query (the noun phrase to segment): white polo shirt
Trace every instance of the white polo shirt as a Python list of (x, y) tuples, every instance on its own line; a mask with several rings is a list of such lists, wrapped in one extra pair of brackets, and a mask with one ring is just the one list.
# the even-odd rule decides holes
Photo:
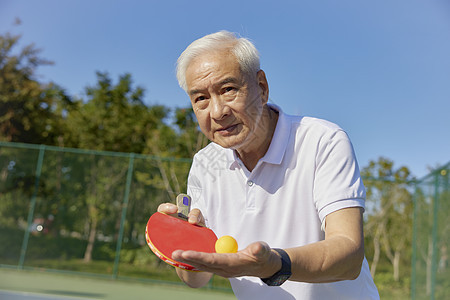
[[(279, 112), (279, 117), (272, 141), (266, 154), (257, 164), (253, 171), (249, 172), (232, 150), (211, 143), (195, 155), (188, 179), (188, 192), (193, 198), (192, 208), (199, 208), (205, 217), (207, 226), (213, 230), (217, 236), (230, 235), (236, 238), (241, 250), (252, 242), (265, 241), (273, 248), (291, 248), (317, 242), (324, 239), (324, 233), (321, 229), (321, 225), (327, 215), (342, 208), (355, 207), (364, 207), (365, 192), (352, 146), (346, 133), (336, 125), (326, 121), (308, 117), (291, 116), (284, 114), (278, 107), (270, 106)], [(365, 258), (358, 279), (331, 283), (313, 284), (287, 281), (280, 287), (268, 287), (257, 277), (242, 277), (229, 279), (237, 299), (279, 300), (286, 299), (380, 299), (372, 278)]]

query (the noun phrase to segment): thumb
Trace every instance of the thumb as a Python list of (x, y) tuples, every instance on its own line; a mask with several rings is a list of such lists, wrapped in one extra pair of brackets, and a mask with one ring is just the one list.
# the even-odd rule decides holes
[(247, 255), (253, 258), (254, 262), (256, 263), (254, 266), (254, 276), (265, 278), (269, 277), (281, 268), (281, 261), (276, 252), (272, 250), (268, 244), (264, 242), (256, 242), (249, 245), (244, 251), (247, 251)]
[(249, 251), (253, 256), (259, 260), (267, 260), (271, 253), (271, 249), (269, 245), (265, 242), (260, 242), (262, 241), (258, 242), (255, 242), (251, 244), (247, 247)]

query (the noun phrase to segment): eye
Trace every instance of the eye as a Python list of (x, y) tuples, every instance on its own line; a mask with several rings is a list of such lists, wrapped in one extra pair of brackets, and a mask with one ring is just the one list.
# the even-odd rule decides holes
[(199, 96), (197, 97), (196, 97), (194, 101), (196, 102), (203, 101), (207, 99), (205, 96)]
[(209, 99), (207, 95), (199, 95), (193, 98), (193, 106), (195, 109), (202, 110), (207, 108), (209, 104)]
[(228, 97), (232, 97), (234, 98), (238, 92), (238, 88), (234, 86), (226, 86), (221, 89), (221, 94)]

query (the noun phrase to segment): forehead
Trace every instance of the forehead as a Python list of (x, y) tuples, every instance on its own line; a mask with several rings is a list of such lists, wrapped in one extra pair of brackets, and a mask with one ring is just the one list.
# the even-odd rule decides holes
[(229, 77), (241, 78), (241, 70), (238, 62), (234, 54), (226, 50), (209, 52), (200, 55), (192, 60), (189, 64), (186, 70), (186, 82), (189, 91), (194, 85), (210, 83), (213, 84), (226, 78)]

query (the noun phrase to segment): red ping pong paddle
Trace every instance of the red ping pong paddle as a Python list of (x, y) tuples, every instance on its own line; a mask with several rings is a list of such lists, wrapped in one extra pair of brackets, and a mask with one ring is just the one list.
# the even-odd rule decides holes
[(152, 215), (149, 220), (146, 227), (146, 237), (147, 243), (152, 251), (163, 261), (173, 266), (186, 270), (195, 271), (200, 271), (189, 264), (179, 262), (171, 258), (173, 251), (178, 250), (192, 250), (202, 252), (215, 253), (215, 244), (217, 237), (213, 231), (205, 227), (188, 223), (187, 216), (189, 212), (191, 200), (190, 196), (183, 194), (177, 195), (178, 217), (172, 216), (157, 212)]

